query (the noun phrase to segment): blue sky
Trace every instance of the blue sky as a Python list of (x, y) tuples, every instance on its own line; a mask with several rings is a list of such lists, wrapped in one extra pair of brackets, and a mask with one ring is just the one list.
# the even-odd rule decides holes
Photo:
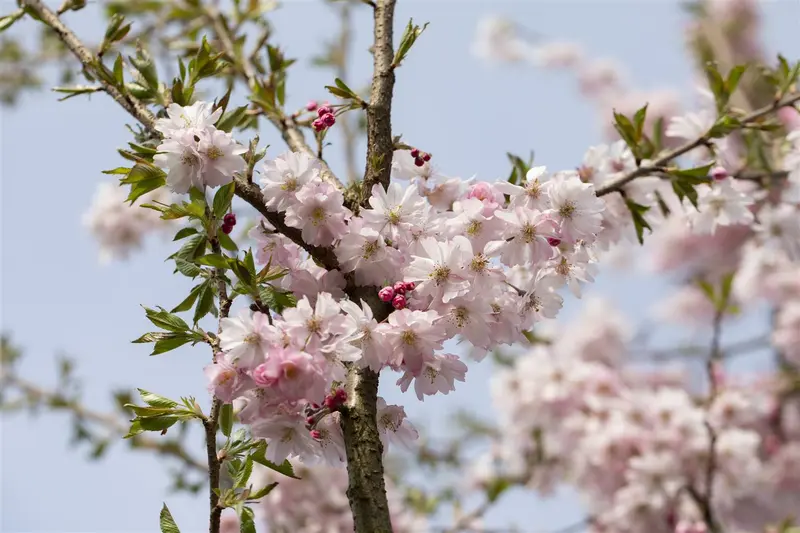
[[(176, 305), (190, 288), (185, 278), (173, 275), (163, 259), (174, 249), (169, 240), (154, 238), (132, 261), (103, 267), (96, 262), (96, 245), (80, 225), (97, 183), (110, 178), (99, 173), (122, 163), (115, 150), (129, 140), (124, 124), (131, 121), (115, 103), (101, 94), (57, 103), (55, 94), (43, 91), (27, 95), (15, 109), (2, 109), (1, 125), (2, 325), (27, 352), (19, 370), (33, 380), (53, 384), (55, 355), (66, 352), (77, 360), (87, 402), (98, 409), (110, 409), (110, 389), (140, 387), (173, 397), (192, 394), (206, 399), (202, 367), (210, 355), (202, 348), (185, 348), (151, 359), (145, 346), (128, 343), (149, 328), (140, 305)], [(586, 148), (601, 141), (594, 108), (580, 97), (573, 76), (516, 66), (484, 65), (469, 54), (477, 20), (489, 13), (505, 14), (534, 31), (563, 40), (576, 40), (595, 56), (612, 56), (626, 66), (634, 84), (642, 88), (672, 87), (690, 96), (692, 71), (684, 52), (683, 15), (676, 1), (420, 1), (399, 1), (396, 20), (398, 33), (408, 18), (432, 23), (398, 73), (392, 128), (408, 142), (432, 153), (445, 174), (492, 180), (507, 175), (506, 151), (524, 154), (534, 148), (538, 164), (570, 169), (578, 164)], [(35, 418), (16, 416), (2, 418), (0, 526), (5, 532), (155, 532), (161, 501), (167, 501), (183, 533), (205, 530), (207, 498), (168, 494), (164, 462), (118, 445), (100, 462), (86, 463), (81, 452), (68, 447), (70, 425), (64, 416), (43, 414)], [(274, 17), (277, 38), (290, 57), (302, 58), (291, 71), (287, 90), (290, 109), (325, 95), (322, 87), (332, 81), (332, 73), (311, 67), (307, 60), (337, 28), (325, 5), (311, 1), (289, 1)], [(400, 394), (390, 377), (383, 382), (388, 403), (403, 403), (413, 421), (422, 427), (443, 428), (451, 411), (464, 407), (479, 415), (491, 416), (488, 389), (491, 366), (488, 361), (471, 366), (467, 382), (448, 396), (429, 398), (423, 405), (411, 394)], [(518, 523), (531, 533), (542, 532), (570, 523), (581, 516), (576, 498), (566, 491), (547, 501), (525, 493), (512, 493), (487, 516), (487, 525), (495, 527)], [(593, 291), (609, 297), (630, 317), (664, 291), (666, 285), (641, 276), (602, 275)], [(796, 59), (800, 54), (796, 33), (800, 4), (785, 0), (764, 3), (764, 34), (768, 49)], [(356, 35), (350, 85), (368, 79), (372, 62), (368, 54), (370, 15), (360, 8), (355, 21)], [(104, 30), (95, 5), (64, 18), (86, 42), (97, 40)], [(283, 150), (276, 132), (264, 128), (260, 138), (273, 146), (272, 157)], [(328, 150), (331, 166), (342, 169), (344, 164), (334, 147)], [(0, 13), (14, 10), (15, 2), (1, 0)], [(572, 315), (581, 302), (569, 301), (564, 316)], [(194, 451), (200, 456), (202, 444), (197, 441)]]

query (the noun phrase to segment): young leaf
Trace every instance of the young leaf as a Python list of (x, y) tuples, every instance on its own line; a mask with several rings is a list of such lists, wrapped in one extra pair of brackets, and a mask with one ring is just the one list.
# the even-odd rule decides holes
[(250, 477), (252, 473), (253, 465), (253, 458), (249, 455), (245, 460), (243, 465), (237, 474), (236, 478), (234, 480), (234, 488), (245, 488)]
[(171, 310), (171, 313), (189, 311), (187, 310), (191, 309), (199, 294), (202, 288), (202, 284), (196, 286), (192, 289), (187, 297), (179, 304), (175, 308)]
[(220, 427), (222, 432), (225, 437), (230, 437), (233, 424), (234, 421), (233, 408), (232, 404), (228, 403), (223, 404), (220, 412)]
[(274, 482), (267, 485), (260, 489), (249, 494), (247, 500), (258, 500), (262, 498), (271, 492), (278, 484), (278, 482)]
[(162, 508), (160, 515), (160, 527), (161, 533), (181, 533), (165, 503)]
[(193, 322), (196, 324), (205, 316), (210, 312), (213, 304), (214, 292), (210, 281), (206, 281), (202, 286), (203, 287), (200, 291), (197, 304), (193, 318)]
[(213, 199), (213, 210), (214, 216), (218, 219), (222, 219), (231, 207), (231, 203), (235, 192), (235, 182), (232, 182), (219, 188)]
[(234, 252), (238, 251), (238, 247), (228, 234), (226, 234), (223, 232), (219, 232), (217, 235), (217, 239), (221, 247), (226, 250)]
[(301, 479), (296, 476), (291, 463), (287, 460), (278, 465), (266, 459), (266, 448), (267, 446), (265, 441), (260, 441), (255, 451), (251, 454), (252, 460), (272, 470), (294, 479)]
[(256, 533), (256, 529), (254, 521), (254, 514), (251, 508), (244, 506), (242, 506), (239, 513), (240, 523), (240, 533)]
[(203, 256), (196, 259), (194, 262), (201, 265), (210, 266), (217, 268), (227, 269), (229, 265), (227, 260), (224, 256), (217, 254), (210, 254)]
[(173, 241), (181, 240), (189, 236), (194, 235), (198, 233), (197, 229), (190, 227), (186, 227), (179, 230), (174, 237)]
[(185, 332), (189, 330), (188, 326), (181, 318), (176, 315), (172, 314), (160, 307), (158, 311), (151, 309), (145, 307), (146, 316), (156, 326), (168, 331), (177, 332)]
[(653, 230), (643, 215), (651, 208), (637, 203), (626, 198), (626, 204), (632, 216), (638, 240), (643, 245), (643, 231), (645, 228), (651, 231)]
[(162, 354), (175, 349), (193, 340), (193, 337), (185, 334), (170, 334), (170, 336), (157, 341), (154, 346), (151, 356)]
[(178, 403), (165, 397), (153, 393), (140, 388), (137, 388), (138, 391), (142, 400), (148, 405), (154, 407), (158, 407), (167, 409), (177, 407)]
[(394, 68), (398, 67), (406, 57), (410, 50), (417, 40), (427, 27), (429, 23), (425, 23), (422, 27), (413, 24), (413, 20), (409, 20), (394, 56), (392, 66)]
[(240, 124), (245, 117), (249, 106), (245, 105), (224, 113), (220, 118), (216, 125), (218, 129), (229, 133), (237, 126)]

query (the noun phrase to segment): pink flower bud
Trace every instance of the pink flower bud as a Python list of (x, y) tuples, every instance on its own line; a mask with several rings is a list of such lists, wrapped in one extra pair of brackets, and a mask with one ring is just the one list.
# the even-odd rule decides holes
[(560, 245), (562, 241), (558, 238), (553, 237), (549, 237), (548, 236), (547, 241), (551, 246), (556, 247)]
[(717, 167), (712, 168), (709, 174), (713, 180), (718, 181), (726, 179), (729, 175), (728, 171), (724, 167), (720, 166), (715, 166)]
[(406, 292), (413, 291), (415, 288), (415, 282), (411, 281), (413, 282), (405, 282), (405, 288)]
[(235, 214), (231, 213), (226, 213), (223, 219), (223, 223), (227, 225), (234, 226), (235, 226), (236, 222), (236, 218)]
[(424, 161), (421, 158), (417, 157), (414, 161), (415, 165), (419, 167), (423, 166), (424, 165)]
[(311, 430), (310, 433), (311, 438), (315, 440), (320, 440), (322, 436), (321, 432), (318, 430)]
[(343, 405), (347, 398), (347, 395), (343, 388), (338, 388), (333, 394), (326, 396), (324, 402), (325, 406), (329, 408), (332, 412), (336, 410)]
[(319, 132), (325, 129), (326, 127), (324, 121), (320, 119), (317, 119), (312, 122), (312, 126), (315, 131)]
[(318, 116), (321, 118), (325, 115), (333, 113), (333, 109), (329, 106), (325, 105), (320, 107), (317, 110)]
[(406, 290), (405, 282), (399, 281), (394, 284), (393, 289), (395, 294), (405, 294)]
[(391, 302), (395, 295), (393, 287), (388, 286), (381, 289), (378, 294), (381, 301), (386, 302)]
[(420, 153), (419, 149), (415, 148), (410, 151), (410, 155), (414, 158), (418, 158)]
[(425, 153), (422, 155), (422, 159), (426, 162), (430, 161), (431, 157), (432, 157), (430, 153)]
[(306, 418), (306, 423), (308, 426), (312, 426), (315, 422), (315, 417), (311, 416), (310, 416)]
[(392, 305), (395, 309), (400, 310), (405, 308), (406, 306), (406, 299), (403, 295), (399, 294), (394, 297), (392, 301)]
[(306, 106), (306, 110), (311, 112), (312, 111), (316, 110), (318, 106), (318, 104), (316, 101), (312, 100), (313, 101), (309, 101)]
[(322, 116), (321, 119), (325, 124), (328, 128), (332, 126), (336, 123), (336, 119), (333, 113), (329, 113)]
[(226, 234), (230, 234), (231, 233), (233, 229), (233, 225), (223, 224), (221, 228), (222, 232)]

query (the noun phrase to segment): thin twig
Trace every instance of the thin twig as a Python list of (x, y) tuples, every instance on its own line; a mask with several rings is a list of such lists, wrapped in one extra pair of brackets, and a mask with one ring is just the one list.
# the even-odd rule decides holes
[[(109, 413), (101, 413), (90, 409), (74, 400), (69, 400), (57, 392), (44, 389), (10, 372), (4, 371), (0, 378), (3, 388), (16, 388), (27, 397), (50, 405), (57, 409), (71, 412), (79, 419), (94, 423), (106, 429), (111, 433), (120, 437), (128, 433), (130, 425), (119, 417)], [(154, 451), (161, 455), (173, 457), (179, 460), (186, 466), (193, 470), (200, 472), (207, 472), (206, 465), (192, 456), (173, 440), (154, 439), (143, 435), (136, 435), (129, 439), (132, 448)]]
[[(654, 161), (650, 165), (642, 166), (615, 180), (597, 189), (597, 197), (616, 191), (621, 191), (624, 186), (638, 177), (649, 175), (659, 171), (674, 159), (694, 149), (708, 144), (710, 140), (707, 134), (668, 152)], [(755, 122), (781, 108), (793, 105), (800, 100), (800, 93), (796, 93), (748, 114), (739, 120), (744, 125)]]
[[(100, 60), (79, 40), (75, 34), (60, 21), (59, 17), (39, 0), (21, 0), (21, 4), (29, 9), (34, 13), (48, 26), (57, 33), (60, 39), (79, 60), (88, 72), (96, 72), (100, 64)], [(107, 93), (141, 123), (150, 128), (155, 124), (155, 117), (146, 107), (143, 103), (133, 96), (127, 93), (123, 93), (120, 89), (99, 77), (98, 81)]]

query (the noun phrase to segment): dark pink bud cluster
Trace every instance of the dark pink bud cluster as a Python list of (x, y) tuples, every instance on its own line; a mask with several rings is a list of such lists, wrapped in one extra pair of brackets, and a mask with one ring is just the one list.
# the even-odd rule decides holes
[(336, 122), (336, 120), (333, 109), (329, 105), (324, 105), (317, 108), (318, 118), (312, 122), (312, 126), (315, 131), (319, 132), (333, 126)]
[(306, 108), (307, 111), (312, 112), (316, 110), (318, 106), (318, 104), (316, 101), (312, 100), (307, 103)]
[(231, 213), (227, 213), (223, 219), (223, 223), (221, 228), (224, 234), (230, 234), (236, 224), (236, 218), (235, 214)]
[(550, 245), (554, 247), (558, 247), (561, 243), (561, 239), (554, 237), (549, 237), (548, 236), (547, 241)]
[(333, 411), (338, 410), (347, 400), (347, 395), (346, 391), (342, 388), (337, 388), (334, 393), (327, 396), (324, 401), (324, 406)]
[(415, 282), (406, 282), (398, 281), (392, 286), (386, 286), (379, 291), (379, 298), (384, 302), (391, 303), (394, 308), (399, 310), (405, 308), (407, 304), (406, 293), (414, 290), (415, 286)]
[(414, 158), (415, 165), (419, 167), (423, 166), (426, 162), (430, 161), (431, 157), (431, 153), (423, 152), (416, 148), (413, 148), (410, 152), (412, 157)]

